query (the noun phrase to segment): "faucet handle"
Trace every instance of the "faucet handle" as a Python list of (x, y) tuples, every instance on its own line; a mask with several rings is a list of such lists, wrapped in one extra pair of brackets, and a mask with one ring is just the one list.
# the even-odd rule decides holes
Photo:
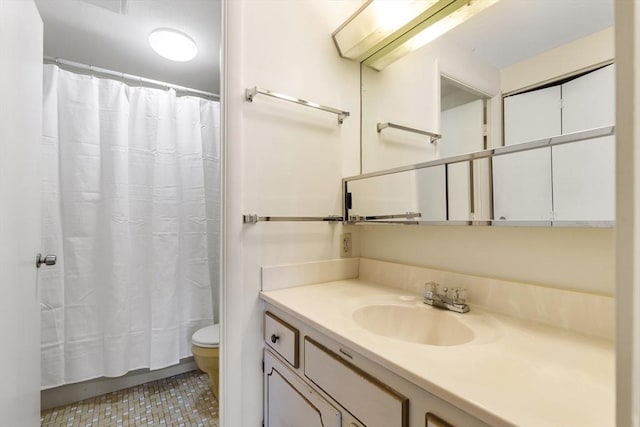
[(431, 299), (433, 298), (433, 296), (437, 294), (437, 290), (439, 286), (438, 282), (431, 281), (424, 284), (424, 296)]
[(464, 288), (457, 287), (452, 289), (453, 294), (451, 298), (454, 303), (457, 304), (466, 304), (467, 294), (467, 290)]

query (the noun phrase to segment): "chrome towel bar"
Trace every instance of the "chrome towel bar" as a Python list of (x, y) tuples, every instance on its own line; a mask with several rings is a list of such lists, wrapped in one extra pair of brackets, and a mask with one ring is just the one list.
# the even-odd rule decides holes
[(388, 128), (392, 128), (404, 131), (425, 135), (430, 137), (430, 142), (432, 143), (441, 138), (441, 135), (436, 133), (431, 132), (418, 129), (396, 124), (394, 123), (386, 122), (384, 123), (377, 123), (377, 132), (380, 133), (383, 129)]
[(349, 116), (349, 112), (326, 106), (313, 102), (274, 92), (266, 89), (257, 87), (247, 88), (245, 92), (246, 101), (253, 102), (254, 95), (260, 94), (270, 96), (279, 99), (298, 104), (320, 110), (332, 113), (338, 115), (338, 123), (342, 124), (345, 118)]
[(242, 216), (243, 224), (254, 224), (258, 222), (327, 222), (343, 222), (343, 217), (335, 215), (331, 215), (324, 217), (301, 217), (291, 216), (259, 216), (256, 214), (246, 214)]

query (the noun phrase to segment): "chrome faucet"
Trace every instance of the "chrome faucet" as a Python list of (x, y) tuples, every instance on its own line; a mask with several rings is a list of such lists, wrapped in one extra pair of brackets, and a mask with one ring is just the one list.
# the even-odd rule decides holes
[(467, 313), (470, 309), (466, 302), (466, 290), (462, 288), (451, 288), (452, 296), (449, 296), (449, 288), (444, 287), (442, 293), (438, 292), (439, 284), (435, 282), (427, 282), (425, 286), (424, 298), (423, 302), (432, 306), (445, 309), (459, 313)]

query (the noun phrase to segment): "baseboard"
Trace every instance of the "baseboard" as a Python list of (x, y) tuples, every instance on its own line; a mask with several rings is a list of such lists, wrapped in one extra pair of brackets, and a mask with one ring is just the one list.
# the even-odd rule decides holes
[(142, 369), (130, 372), (121, 377), (111, 378), (104, 377), (77, 383), (65, 385), (41, 391), (41, 410), (47, 409), (60, 406), (112, 392), (191, 371), (198, 369), (192, 356), (181, 360), (179, 364), (157, 370)]

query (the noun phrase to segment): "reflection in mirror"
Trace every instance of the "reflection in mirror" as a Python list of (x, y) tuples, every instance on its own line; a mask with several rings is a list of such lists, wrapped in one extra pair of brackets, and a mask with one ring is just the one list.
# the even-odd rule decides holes
[(351, 195), (351, 208), (348, 215), (351, 219), (359, 218), (374, 217), (414, 213), (421, 214), (414, 219), (412, 214), (404, 218), (394, 218), (392, 222), (421, 221), (443, 221), (447, 220), (445, 165), (419, 169), (354, 180), (348, 183), (348, 191)]
[[(362, 113), (361, 174), (371, 174), (386, 170), (415, 169), (417, 163), (444, 166), (445, 198), (440, 210), (447, 220), (528, 225), (572, 225), (603, 226), (596, 223), (611, 225), (614, 217), (614, 165), (615, 149), (613, 95), (615, 77), (613, 71), (601, 71), (609, 76), (604, 84), (594, 83), (600, 67), (613, 63), (613, 0), (594, 0), (587, 2), (538, 2), (527, 0), (502, 0), (495, 5), (420, 49), (394, 62), (379, 72), (362, 66)], [(452, 157), (545, 139), (559, 141), (555, 137), (608, 126), (613, 130), (581, 142), (543, 147), (518, 153), (450, 161)], [(390, 122), (440, 135), (438, 139), (391, 129), (378, 133), (375, 126), (380, 122)], [(407, 195), (414, 198), (420, 183), (413, 182)], [(531, 103), (526, 99), (540, 97), (542, 104)], [(575, 93), (574, 101), (563, 98)], [(398, 211), (387, 205), (384, 210)], [(419, 206), (417, 200), (407, 206)], [(414, 181), (418, 173), (410, 172)], [(518, 104), (526, 106), (518, 112)]]
[[(525, 220), (611, 222), (615, 219), (615, 138), (610, 135), (574, 143), (535, 150), (496, 158), (493, 163), (495, 217), (499, 220)], [(504, 98), (504, 112), (505, 146), (516, 147), (527, 141), (543, 139), (559, 135), (566, 135), (615, 124), (615, 65), (608, 65), (592, 71), (568, 78), (547, 86)]]
[[(475, 57), (468, 51), (441, 39), (397, 61), (381, 72), (362, 66), (362, 147), (361, 154), (362, 172), (366, 173), (435, 160), (464, 152), (476, 151), (483, 148), (483, 128), (475, 125), (484, 123), (485, 107), (474, 110), (470, 104), (466, 109), (462, 106), (474, 100), (478, 101), (477, 106), (484, 105), (485, 100), (499, 94), (500, 71)], [(393, 129), (377, 132), (377, 123), (389, 122), (435, 134), (441, 134), (443, 138), (433, 140), (420, 134)], [(475, 113), (477, 121), (468, 128), (454, 124), (457, 117), (466, 117)], [(470, 130), (478, 133), (480, 139), (474, 142), (470, 141), (461, 142), (461, 137)], [(442, 114), (441, 102), (444, 102), (445, 115), (450, 118), (447, 128), (441, 119)], [(442, 74), (446, 74), (445, 85), (441, 90)], [(447, 141), (453, 144), (450, 148)]]
[(520, 221), (520, 225), (549, 225), (552, 218), (551, 165), (551, 148), (541, 148), (533, 150), (508, 154), (493, 158), (494, 211), (496, 220)]
[[(614, 215), (614, 158), (615, 148), (612, 142), (615, 126), (611, 125), (571, 133), (432, 161), (420, 164), (343, 179), (344, 197), (344, 217), (353, 223), (374, 222), (389, 222), (407, 224), (421, 224), (543, 226), (567, 226), (612, 227)], [(475, 172), (479, 165), (493, 165), (493, 174), (484, 174), (493, 181), (494, 199), (497, 220), (482, 214), (483, 210), (477, 210), (478, 194), (492, 187), (487, 183), (469, 178), (477, 176)], [(461, 165), (468, 169), (468, 186), (451, 184), (456, 182), (450, 171)], [(465, 204), (464, 196), (469, 197), (469, 204)], [(467, 216), (467, 210), (471, 205), (473, 209)]]
[(450, 157), (471, 152), (480, 151), (486, 148), (485, 137), (485, 121), (487, 104), (489, 97), (446, 76), (442, 75), (440, 79), (440, 123), (442, 136), (440, 141), (439, 158)]
[[(484, 150), (486, 146), (487, 125), (486, 120), (487, 114), (488, 96), (446, 76), (442, 75), (440, 79), (440, 103), (441, 107), (440, 118), (442, 136), (439, 145), (439, 158), (446, 158)], [(478, 160), (447, 165), (448, 207), (448, 219), (457, 221), (478, 220), (491, 220), (491, 207), (488, 175), (489, 171), (488, 162), (484, 160)], [(474, 181), (479, 181), (474, 185)]]

